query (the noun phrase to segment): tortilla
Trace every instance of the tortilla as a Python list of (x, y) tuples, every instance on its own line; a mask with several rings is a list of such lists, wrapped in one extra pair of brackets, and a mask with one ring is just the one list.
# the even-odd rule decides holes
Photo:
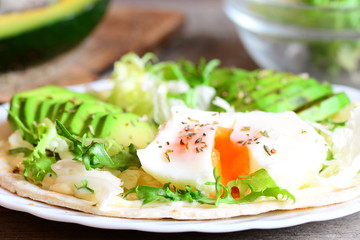
[(1, 187), (19, 196), (57, 206), (76, 210), (92, 214), (113, 217), (151, 219), (163, 219), (167, 218), (183, 220), (193, 220), (216, 219), (234, 217), (248, 215), (255, 215), (276, 210), (290, 210), (302, 208), (319, 207), (348, 201), (356, 198), (360, 196), (360, 182), (346, 189), (332, 190), (325, 188), (311, 188), (299, 191), (296, 195), (296, 202), (277, 200), (262, 200), (250, 203), (246, 203), (231, 205), (226, 204), (216, 207), (211, 205), (189, 204), (181, 204), (177, 202), (168, 204), (158, 203), (156, 204), (132, 207), (114, 207), (109, 210), (103, 210), (96, 206), (91, 202), (67, 195), (45, 190), (25, 180), (21, 174), (13, 173), (11, 168), (7, 165), (6, 158), (0, 157), (0, 183)]

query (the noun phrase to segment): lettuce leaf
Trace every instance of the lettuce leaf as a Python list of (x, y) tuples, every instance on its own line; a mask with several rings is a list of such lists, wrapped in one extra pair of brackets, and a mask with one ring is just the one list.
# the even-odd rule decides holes
[(166, 121), (171, 115), (171, 107), (181, 105), (204, 110), (210, 110), (212, 100), (215, 96), (215, 89), (210, 86), (210, 78), (211, 72), (221, 63), (217, 60), (206, 62), (203, 58), (197, 65), (189, 61), (183, 60), (176, 62), (159, 62), (154, 54), (148, 53), (141, 57), (132, 52), (123, 56), (120, 60), (115, 63), (112, 77), (114, 81), (115, 85), (108, 101), (122, 108), (126, 111), (141, 115), (146, 115), (157, 123), (160, 124)]
[(56, 154), (46, 150), (50, 143), (57, 135), (55, 126), (49, 119), (45, 119), (43, 123), (37, 125), (34, 133), (33, 131), (33, 136), (35, 136), (37, 143), (32, 152), (33, 153), (28, 154), (27, 158), (23, 162), (24, 167), (24, 172), (23, 174), (26, 180), (34, 182), (41, 182), (47, 174), (55, 174), (51, 168), (51, 165), (56, 162)]
[[(131, 189), (125, 194), (125, 197), (132, 193), (136, 193), (138, 199), (143, 200), (143, 204), (157, 201), (162, 202), (176, 201), (195, 202), (219, 206), (220, 203), (233, 204), (252, 202), (261, 197), (268, 197), (280, 200), (290, 200), (295, 202), (295, 197), (288, 191), (279, 187), (265, 169), (261, 169), (248, 176), (242, 176), (235, 180), (231, 181), (225, 187), (220, 181), (221, 177), (219, 176), (216, 167), (214, 171), (215, 182), (209, 182), (205, 185), (214, 185), (216, 194), (216, 198), (209, 197), (200, 191), (195, 189), (189, 185), (185, 186), (185, 189), (178, 189), (169, 183), (164, 184), (163, 188), (159, 188), (146, 186), (138, 186)], [(239, 196), (233, 193), (234, 189), (238, 189)]]
[(86, 140), (86, 135), (83, 136), (82, 141), (80, 141), (70, 133), (62, 123), (56, 120), (56, 125), (58, 134), (68, 140), (71, 144), (70, 150), (74, 155), (74, 160), (82, 162), (85, 166), (86, 170), (101, 168), (115, 169), (123, 171), (130, 167), (140, 167), (141, 165), (140, 161), (136, 154), (136, 149), (132, 144), (127, 147), (123, 147), (116, 155), (110, 156), (106, 150), (105, 144), (100, 142), (92, 142), (88, 145), (85, 144)]
[(203, 194), (198, 190), (192, 190), (191, 186), (187, 185), (184, 190), (178, 189), (174, 186), (171, 186), (171, 183), (167, 183), (161, 188), (146, 186), (137, 186), (129, 190), (124, 197), (127, 197), (131, 193), (136, 193), (138, 199), (143, 199), (143, 204), (147, 204), (153, 202), (165, 202), (176, 201), (197, 202), (207, 204), (214, 204), (214, 199), (212, 199)]
[[(216, 169), (214, 169), (214, 176), (216, 180), (215, 183), (206, 183), (209, 185), (215, 185), (217, 199), (216, 200), (216, 205), (219, 205), (221, 203), (234, 204), (247, 202), (251, 202), (256, 200), (260, 197), (272, 197), (276, 199), (293, 200), (291, 201), (295, 202), (295, 198), (290, 192), (285, 189), (280, 188), (271, 177), (265, 169), (260, 169), (252, 174), (245, 176), (241, 176), (237, 179), (229, 182), (226, 187), (220, 182), (220, 177)], [(238, 190), (239, 196), (234, 197), (233, 194), (234, 189)]]

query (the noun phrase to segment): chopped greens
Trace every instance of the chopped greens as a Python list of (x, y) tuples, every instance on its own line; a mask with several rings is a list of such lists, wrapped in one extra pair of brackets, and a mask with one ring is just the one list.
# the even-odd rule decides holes
[(170, 184), (171, 183), (167, 183), (161, 188), (146, 186), (138, 186), (131, 189), (126, 193), (125, 197), (132, 193), (136, 193), (138, 199), (142, 199), (144, 204), (148, 204), (148, 203), (160, 201), (161, 202), (178, 201), (195, 202), (207, 204), (213, 204), (214, 200), (208, 197), (203, 194), (198, 190), (192, 190), (191, 186), (187, 185), (184, 190), (178, 189)]
[(105, 143), (93, 142), (88, 145), (85, 144), (86, 136), (83, 137), (82, 141), (77, 140), (65, 127), (63, 124), (56, 120), (58, 134), (62, 136), (68, 140), (72, 143), (70, 150), (75, 155), (74, 160), (81, 161), (85, 166), (87, 170), (99, 168), (107, 168), (112, 169), (125, 170), (130, 167), (140, 167), (141, 165), (136, 153), (135, 147), (132, 144), (126, 148), (125, 147), (118, 153), (113, 156), (109, 156), (109, 155), (105, 149)]
[[(42, 123), (37, 125), (33, 134), (33, 135), (37, 142), (37, 144), (32, 152), (32, 153), (24, 149), (21, 150), (25, 153), (26, 158), (23, 162), (24, 167), (24, 172), (23, 174), (26, 180), (36, 182), (41, 182), (47, 174), (51, 173), (54, 174), (53, 170), (51, 169), (51, 165), (56, 162), (55, 154), (46, 150), (50, 142), (57, 136), (55, 127), (52, 122), (47, 119)], [(9, 152), (18, 152), (22, 149), (13, 150)]]
[[(143, 204), (159, 201), (162, 202), (177, 201), (196, 202), (204, 204), (214, 204), (217, 206), (221, 203), (232, 204), (256, 201), (260, 197), (272, 197), (276, 199), (282, 199), (295, 201), (295, 197), (285, 189), (280, 188), (273, 180), (265, 169), (261, 169), (248, 176), (242, 176), (235, 180), (229, 182), (226, 187), (220, 182), (221, 177), (219, 176), (216, 167), (214, 171), (215, 182), (209, 182), (205, 185), (214, 185), (216, 194), (216, 199), (208, 197), (198, 190), (191, 190), (193, 189), (190, 185), (185, 186), (185, 190), (178, 189), (174, 186), (171, 186), (169, 182), (162, 187), (164, 188), (160, 188), (145, 186), (138, 186), (131, 189), (126, 193), (125, 197), (132, 193), (136, 193), (138, 199), (143, 200)], [(235, 188), (239, 191), (239, 196), (236, 196), (233, 192)]]
[(23, 162), (24, 168), (25, 166), (24, 175), (25, 179), (29, 181), (40, 182), (43, 180), (46, 175), (50, 173), (55, 174), (51, 168), (51, 165), (55, 163), (56, 161), (54, 157), (50, 157), (45, 155), (42, 153), (37, 153), (37, 155), (33, 154), (24, 161)]
[(49, 119), (45, 119), (43, 123), (37, 124), (30, 130), (23, 126), (22, 132), (25, 132), (32, 135), (35, 143), (33, 151), (32, 149), (21, 147), (8, 150), (10, 154), (24, 153), (25, 159), (23, 162), (24, 168), (24, 172), (23, 174), (26, 180), (38, 183), (42, 181), (47, 174), (56, 174), (51, 168), (51, 165), (60, 159), (58, 152), (50, 146), (52, 141), (60, 136), (67, 140), (70, 146), (70, 151), (74, 156), (74, 160), (81, 161), (87, 170), (102, 168), (114, 169), (123, 171), (130, 167), (140, 167), (141, 164), (136, 154), (136, 149), (132, 144), (127, 147), (116, 147), (117, 151), (114, 155), (110, 156), (107, 151), (105, 143), (97, 142), (92, 142), (88, 145), (85, 144), (86, 138), (84, 135), (81, 142), (69, 132), (62, 123), (56, 120), (56, 127)]
[[(260, 197), (272, 197), (276, 199), (280, 199), (291, 200), (295, 202), (295, 198), (290, 192), (285, 189), (280, 188), (271, 177), (265, 169), (261, 169), (257, 171), (250, 175), (245, 176), (241, 176), (237, 179), (229, 182), (226, 187), (220, 182), (220, 177), (218, 174), (217, 169), (214, 169), (215, 183), (206, 183), (210, 185), (215, 185), (217, 199), (215, 204), (217, 205), (221, 203), (234, 204), (239, 203), (250, 202), (254, 201)], [(239, 193), (239, 197), (234, 197), (232, 193), (236, 188)]]

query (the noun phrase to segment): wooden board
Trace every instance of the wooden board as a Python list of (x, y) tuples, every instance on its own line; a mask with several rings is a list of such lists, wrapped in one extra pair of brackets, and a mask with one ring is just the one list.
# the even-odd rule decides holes
[(168, 38), (177, 32), (184, 22), (183, 14), (176, 12), (160, 11), (123, 8), (113, 5), (112, 4), (102, 22), (94, 32), (84, 41), (74, 49), (52, 60), (40, 65), (21, 71), (11, 72), (0, 75), (0, 102), (5, 102), (9, 100), (14, 93), (50, 84), (61, 85), (69, 85), (89, 82), (98, 79), (101, 74), (112, 66), (113, 62), (119, 59), (121, 55), (131, 51), (141, 54), (148, 51), (152, 51)]

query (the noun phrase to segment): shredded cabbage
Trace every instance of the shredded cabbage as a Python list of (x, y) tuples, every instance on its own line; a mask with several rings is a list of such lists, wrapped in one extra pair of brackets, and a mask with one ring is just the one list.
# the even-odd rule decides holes
[(198, 66), (188, 61), (183, 60), (178, 62), (159, 62), (154, 54), (148, 53), (141, 57), (132, 52), (123, 56), (120, 60), (115, 63), (112, 78), (115, 82), (113, 90), (108, 100), (128, 112), (132, 112), (139, 115), (146, 115), (159, 124), (168, 120), (171, 115), (171, 108), (174, 106), (185, 105), (189, 107), (204, 110), (209, 110), (216, 93), (215, 89), (210, 86), (210, 74), (219, 64), (219, 60), (213, 60), (207, 63), (203, 59)]

